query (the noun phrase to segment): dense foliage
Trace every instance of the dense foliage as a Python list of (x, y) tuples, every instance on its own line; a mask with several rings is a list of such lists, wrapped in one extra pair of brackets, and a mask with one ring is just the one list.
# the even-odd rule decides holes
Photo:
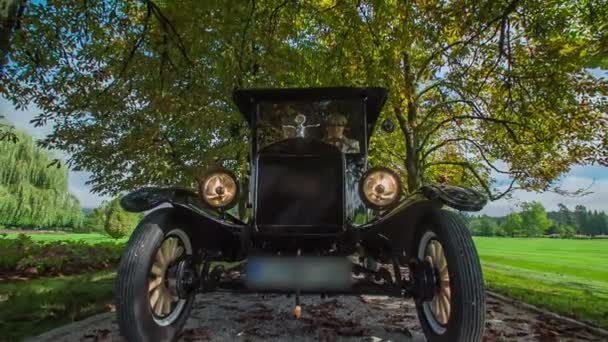
[(559, 203), (559, 210), (554, 212), (546, 212), (542, 204), (537, 202), (522, 203), (520, 212), (513, 212), (504, 217), (476, 216), (464, 216), (473, 234), (479, 236), (537, 237), (547, 235), (566, 237), (572, 237), (577, 234), (590, 236), (603, 235), (608, 235), (608, 215), (602, 211), (590, 211), (581, 205), (577, 205), (574, 211), (570, 211), (565, 205)]
[(18, 239), (12, 239), (0, 235), (0, 273), (23, 273), (33, 276), (64, 274), (78, 274), (93, 270), (103, 269), (116, 266), (120, 258), (121, 252), (124, 247), (124, 243), (118, 243), (106, 242), (94, 244), (90, 244), (83, 241), (56, 241), (45, 243), (36, 243), (29, 236), (21, 234)]
[(81, 229), (82, 232), (101, 233), (105, 233), (105, 226), (104, 228), (105, 220), (105, 202), (97, 208), (89, 209), (86, 210), (83, 225)]
[(122, 208), (120, 204), (120, 198), (116, 198), (105, 205), (103, 209), (104, 215), (104, 229), (107, 234), (116, 239), (129, 236), (143, 216), (142, 214), (129, 213)]
[(57, 165), (48, 166), (54, 161), (49, 152), (36, 146), (32, 138), (24, 133), (17, 133), (18, 141), (0, 141), (0, 224), (7, 226), (41, 228), (60, 227), (74, 230), (82, 225), (83, 219), (78, 200), (67, 189), (67, 173), (66, 169)]
[[(555, 179), (575, 164), (608, 163), (607, 81), (594, 78), (584, 68), (603, 65), (606, 53), (608, 3), (595, 1), (547, 2), (524, 0), (472, 2), (463, 0), (447, 1), (284, 1), (262, 0), (239, 5), (229, 1), (65, 1), (29, 2), (20, 18), (20, 28), (14, 36), (0, 91), (20, 108), (34, 102), (42, 111), (34, 122), (40, 126), (53, 119), (55, 130), (44, 144), (71, 153), (70, 165), (93, 172), (93, 190), (113, 194), (144, 185), (180, 184), (190, 187), (202, 168), (219, 162), (240, 172), (247, 170), (246, 132), (230, 98), (234, 88), (339, 85), (371, 85), (388, 87), (391, 93), (382, 117), (394, 118), (399, 124), (399, 132), (377, 135), (372, 144), (372, 163), (392, 166), (403, 173), (408, 191), (439, 178), (446, 182), (473, 185), (496, 199), (515, 187), (546, 191)], [(491, 186), (490, 172), (505, 172), (515, 183), (498, 191)]]

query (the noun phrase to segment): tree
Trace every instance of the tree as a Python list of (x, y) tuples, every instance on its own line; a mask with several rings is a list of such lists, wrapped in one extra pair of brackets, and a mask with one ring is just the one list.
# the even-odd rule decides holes
[(129, 236), (135, 228), (142, 215), (130, 213), (123, 209), (120, 204), (120, 198), (116, 198), (108, 203), (105, 209), (105, 216), (104, 229), (110, 236), (116, 239)]
[(32, 137), (22, 132), (16, 131), (16, 141), (0, 141), (0, 223), (7, 226), (41, 228), (55, 228), (73, 230), (81, 226), (83, 219), (78, 200), (68, 190), (67, 170), (58, 164), (53, 164), (53, 157), (49, 152), (35, 145)]
[[(144, 0), (105, 2), (60, 1), (29, 5), (22, 18), (22, 27), (15, 35), (11, 61), (0, 84), (5, 84), (4, 95), (21, 107), (33, 102), (43, 111), (34, 123), (41, 125), (53, 119), (56, 129), (43, 144), (71, 153), (70, 165), (93, 172), (93, 190), (113, 194), (142, 185), (178, 184), (191, 187), (201, 168), (219, 163), (245, 173), (247, 159), (245, 131), (235, 126), (242, 122), (229, 98), (233, 88), (250, 87), (344, 85), (384, 85), (391, 91), (383, 116), (397, 119), (400, 130), (396, 134), (376, 136), (372, 145), (372, 162), (393, 166), (403, 174), (410, 192), (442, 175), (451, 183), (474, 185), (495, 200), (516, 187), (544, 191), (573, 164), (608, 163), (607, 81), (593, 78), (584, 68), (604, 59), (606, 34), (606, 2), (547, 2), (512, 0), (504, 3), (459, 1), (317, 1), (300, 2), (252, 1), (246, 6), (234, 6), (231, 2), (183, 0), (167, 2)], [(513, 182), (498, 191), (491, 187), (490, 171), (508, 174)], [(228, 133), (234, 126), (240, 137), (232, 139)]]
[(538, 236), (544, 234), (547, 229), (552, 225), (552, 221), (548, 218), (544, 206), (540, 202), (534, 201), (532, 202), (524, 202), (522, 205), (522, 209), (523, 209), (521, 213), (522, 223), (524, 231), (527, 236)]
[(6, 62), (6, 56), (9, 54), (11, 37), (13, 33), (19, 26), (21, 17), (25, 8), (25, 1), (21, 0), (2, 0), (0, 8), (0, 75)]
[(585, 206), (581, 205), (576, 205), (578, 206), (575, 206), (574, 216), (577, 230), (580, 234), (584, 234), (587, 235), (590, 233), (589, 224), (589, 215), (587, 210)]
[(478, 236), (492, 236), (496, 235), (497, 231), (499, 228), (494, 219), (485, 215), (471, 219), (469, 226), (473, 235)]
[(98, 208), (93, 209), (92, 211), (87, 214), (84, 220), (83, 226), (83, 230), (90, 232), (96, 232), (101, 233), (105, 232), (105, 227), (106, 207), (103, 205), (108, 205), (105, 203)]
[(512, 212), (507, 215), (501, 226), (506, 235), (511, 236), (511, 237), (524, 235), (524, 229), (522, 217), (518, 213)]
[(571, 211), (565, 205), (560, 203), (558, 206), (559, 210), (558, 211), (558, 221), (560, 224), (572, 226), (574, 225), (574, 219)]
[(593, 212), (589, 212), (588, 225), (589, 227), (587, 231), (591, 235), (598, 235), (605, 234), (607, 231), (608, 223), (606, 219), (606, 214), (603, 212), (599, 212), (595, 209)]
[(599, 213), (598, 233), (602, 235), (608, 235), (608, 215), (606, 215), (606, 213), (602, 211), (602, 212)]
[(13, 126), (6, 121), (4, 120), (4, 116), (0, 114), (0, 142), (7, 141), (9, 141), (15, 143), (19, 140), (18, 139), (16, 133)]
[(570, 225), (565, 225), (561, 227), (561, 236), (564, 238), (569, 238), (574, 237), (574, 236), (576, 233), (576, 229), (574, 226)]

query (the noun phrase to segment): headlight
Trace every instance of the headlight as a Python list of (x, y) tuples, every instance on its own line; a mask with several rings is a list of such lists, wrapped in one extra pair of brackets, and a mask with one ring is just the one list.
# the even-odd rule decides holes
[(389, 169), (380, 167), (369, 169), (362, 177), (359, 186), (360, 196), (367, 206), (373, 209), (386, 209), (397, 203), (401, 196), (402, 190), (400, 180), (396, 173)]
[(199, 184), (199, 195), (204, 202), (211, 207), (216, 208), (228, 209), (235, 205), (239, 189), (237, 181), (234, 175), (229, 170), (219, 168), (221, 169), (213, 169), (204, 174), (200, 179)]

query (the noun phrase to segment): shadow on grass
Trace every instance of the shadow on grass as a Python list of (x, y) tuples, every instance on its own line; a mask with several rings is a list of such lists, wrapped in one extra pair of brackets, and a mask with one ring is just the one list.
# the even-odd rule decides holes
[(114, 281), (116, 274), (112, 271), (103, 271), (84, 275), (48, 278), (44, 278), (28, 281), (16, 281), (5, 283), (0, 283), (0, 329), (3, 333), (1, 339), (9, 341), (19, 340), (36, 335), (62, 325), (109, 309), (114, 296)]
[(608, 328), (608, 294), (605, 287), (600, 289), (594, 288), (578, 283), (567, 283), (549, 279), (537, 279), (500, 271), (485, 267), (484, 272), (484, 278), (488, 287), (495, 291), (530, 304), (545, 308), (551, 311), (578, 319), (583, 320), (604, 328)]

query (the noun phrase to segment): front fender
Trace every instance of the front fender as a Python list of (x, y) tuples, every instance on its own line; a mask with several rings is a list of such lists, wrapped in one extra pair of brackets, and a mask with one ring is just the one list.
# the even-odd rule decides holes
[(420, 192), (422, 195), (430, 200), (435, 200), (439, 201), (443, 204), (460, 211), (480, 211), (487, 203), (486, 197), (481, 193), (473, 189), (447, 185), (429, 185), (421, 187)]
[(434, 215), (445, 205), (461, 211), (480, 211), (486, 203), (485, 197), (475, 190), (443, 185), (431, 185), (422, 187), (419, 191), (404, 199), (400, 204), (367, 223), (356, 227), (362, 244), (373, 254), (378, 254), (390, 246), (394, 253), (400, 254), (403, 250), (409, 255), (413, 255), (412, 248), (417, 228)]
[(135, 212), (149, 211), (164, 203), (169, 203), (174, 208), (163, 208), (152, 211), (144, 220), (150, 217), (155, 217), (159, 215), (165, 220), (176, 221), (187, 226), (194, 244), (198, 247), (209, 250), (222, 251), (216, 260), (233, 261), (242, 259), (248, 245), (244, 239), (247, 235), (249, 226), (232, 216), (222, 214), (204, 206), (195, 192), (181, 188), (142, 188), (123, 197), (120, 203), (125, 210)]
[(228, 214), (222, 215), (217, 211), (203, 205), (197, 194), (187, 189), (174, 187), (166, 188), (147, 187), (130, 193), (122, 198), (120, 202), (121, 206), (126, 210), (132, 212), (141, 212), (150, 210), (164, 203), (168, 203), (176, 207), (185, 209), (214, 223), (230, 229), (240, 230), (246, 224), (236, 218)]

